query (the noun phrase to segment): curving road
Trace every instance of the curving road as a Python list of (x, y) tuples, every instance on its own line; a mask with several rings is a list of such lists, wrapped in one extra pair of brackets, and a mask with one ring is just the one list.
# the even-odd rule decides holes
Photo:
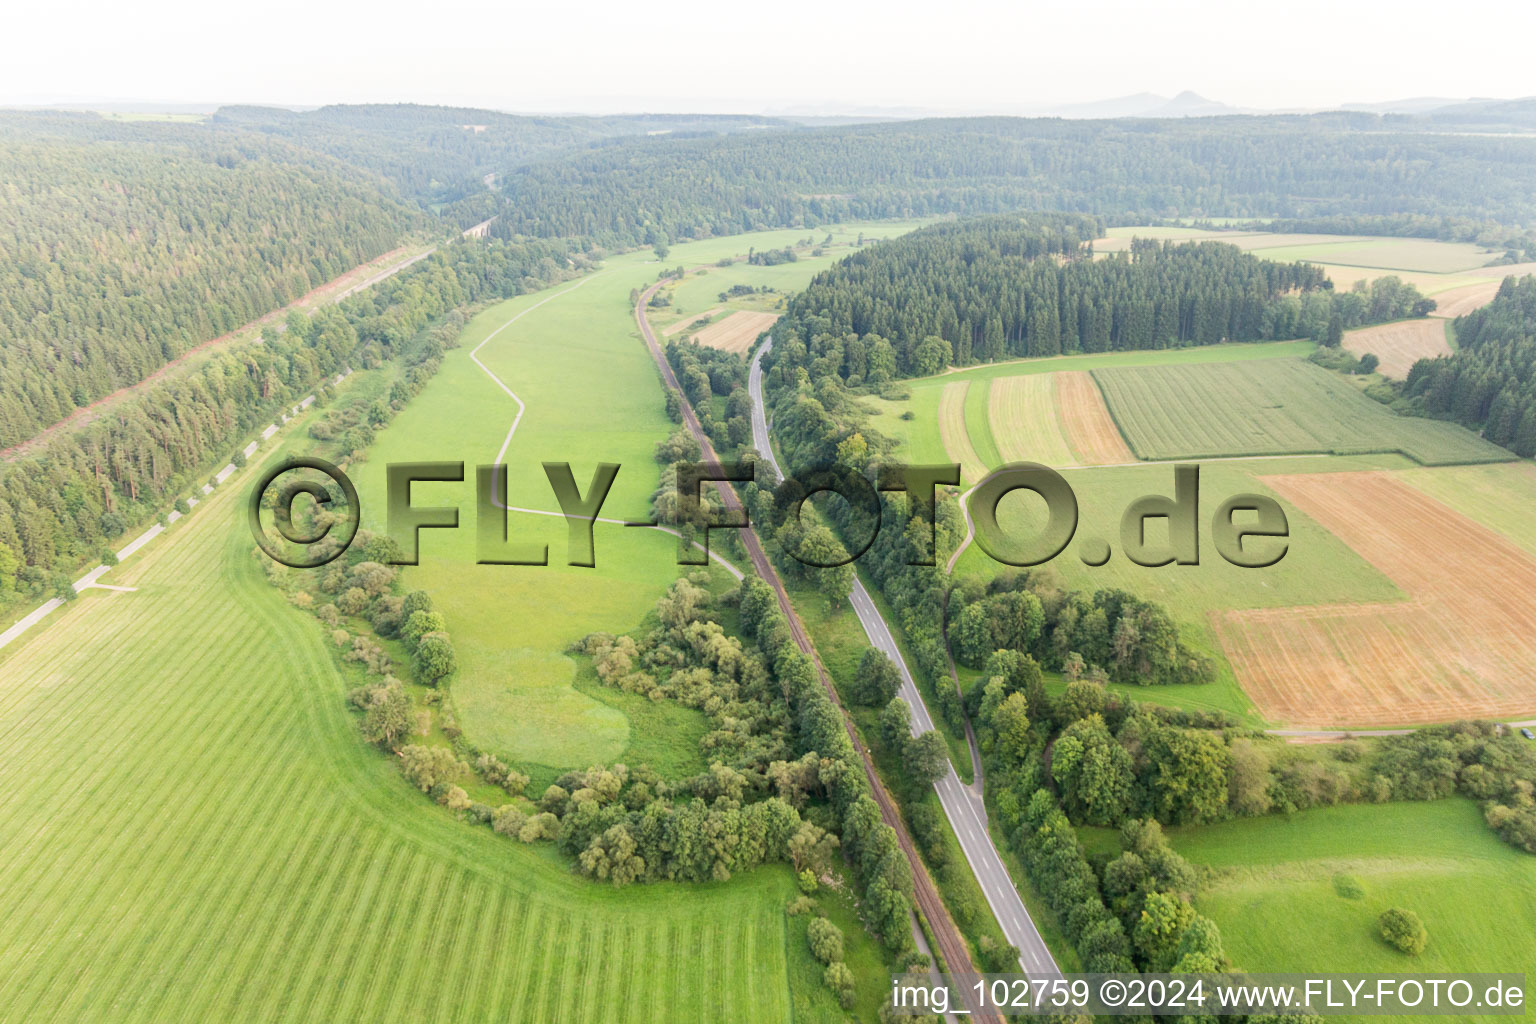
[[(987, 830), (985, 808), (979, 796), (963, 784), (951, 765), (946, 776), (935, 785), (942, 806), (965, 855), (1008, 942), (1020, 949), (1020, 967), (1030, 976), (1054, 976), (1062, 973), (1029, 915)], [(914, 736), (935, 728), (897, 642), (857, 574), (849, 599), (872, 646), (884, 652), (898, 668), (901, 679), (900, 694), (912, 708), (912, 727)], [(761, 463), (770, 467), (776, 482), (784, 476), (773, 453), (763, 397), (761, 359), (772, 347), (771, 337), (754, 353), (749, 372), (749, 392), (753, 404), (752, 433)]]

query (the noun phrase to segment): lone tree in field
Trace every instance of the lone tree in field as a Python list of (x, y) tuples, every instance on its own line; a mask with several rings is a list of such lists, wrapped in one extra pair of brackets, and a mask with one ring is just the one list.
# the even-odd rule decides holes
[(1416, 913), (1400, 908), (1392, 908), (1383, 912), (1378, 919), (1379, 930), (1383, 939), (1396, 948), (1407, 954), (1417, 956), (1427, 947), (1428, 939), (1427, 930)]
[(867, 706), (883, 706), (896, 696), (900, 681), (899, 673), (892, 661), (882, 652), (874, 648), (869, 648), (863, 654), (855, 676), (852, 697), (856, 703)]

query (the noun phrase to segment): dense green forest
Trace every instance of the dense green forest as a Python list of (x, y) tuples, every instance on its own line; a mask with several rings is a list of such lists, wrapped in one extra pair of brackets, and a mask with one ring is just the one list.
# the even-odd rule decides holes
[(1458, 350), (1451, 356), (1420, 360), (1410, 371), (1403, 386), (1411, 408), (1436, 417), (1452, 419), (1472, 429), (1482, 429), (1485, 438), (1527, 458), (1536, 456), (1536, 277), (1506, 278), (1493, 302), (1454, 321)]
[(136, 383), (189, 349), (302, 296), (329, 279), (396, 246), (403, 233), (420, 225), (417, 216), (389, 199), (370, 176), (261, 137), (222, 136), (194, 126), (123, 125), (91, 117), (60, 114), (0, 114), (0, 317), (0, 448), (11, 447), (114, 389)]
[(583, 153), (536, 161), (509, 174), (503, 186), (499, 229), (509, 233), (592, 236), (606, 245), (648, 244), (782, 226), (807, 226), (845, 219), (1055, 209), (1094, 213), (1124, 224), (1172, 216), (1257, 218), (1411, 214), (1496, 221), (1511, 226), (1536, 224), (1536, 169), (1527, 139), (1431, 134), (1423, 123), (1364, 114), (1107, 121), (1002, 118), (940, 119), (794, 131), (768, 131), (698, 139), (631, 139)]
[(792, 302), (775, 332), (779, 340), (766, 365), (805, 367), (815, 381), (834, 373), (853, 385), (935, 374), (946, 366), (1014, 358), (1305, 337), (1327, 342), (1332, 331), (1426, 313), (1433, 305), (1396, 278), (1382, 278), (1363, 291), (1335, 294), (1322, 269), (1308, 264), (1265, 261), (1219, 242), (1182, 243), (1136, 240), (1129, 251), (1094, 259), (1089, 241), (1100, 232), (1094, 218), (1073, 214), (993, 215), (934, 225), (857, 252), (822, 272)]
[[(554, 117), (522, 116), (478, 109), (404, 104), (376, 105), (336, 105), (303, 112), (271, 107), (231, 106), (220, 108), (211, 119), (214, 127), (258, 132), (278, 137), (377, 173), (394, 184), (404, 197), (426, 204), (455, 202), (478, 194), (489, 200), (487, 176), (500, 176), (538, 156), (583, 147), (625, 135), (706, 133), (784, 124), (764, 117), (724, 115), (619, 115), (604, 117)], [(488, 217), (495, 207), (471, 200), (454, 211), (465, 228)]]
[[(211, 356), (186, 373), (173, 374), (128, 397), (89, 426), (57, 436), (32, 456), (0, 465), (0, 599), (15, 591), (37, 596), (68, 585), (58, 573), (101, 551), (135, 524), (164, 512), (174, 498), (194, 491), (216, 459), (219, 465), (280, 412), (344, 368), (372, 366), (393, 358), (402, 364), (392, 401), (403, 403), (434, 368), (443, 346), (453, 344), (464, 320), (457, 310), (476, 301), (504, 298), (548, 285), (591, 265), (589, 259), (558, 242), (500, 243), (461, 242), (446, 246), (424, 261), (336, 305), (319, 308), (312, 316), (290, 314), (285, 331), (266, 330), (262, 341), (239, 344)], [(353, 426), (347, 449), (361, 449), (372, 439), (370, 426)], [(412, 343), (436, 321), (443, 321), (436, 335), (418, 344)]]

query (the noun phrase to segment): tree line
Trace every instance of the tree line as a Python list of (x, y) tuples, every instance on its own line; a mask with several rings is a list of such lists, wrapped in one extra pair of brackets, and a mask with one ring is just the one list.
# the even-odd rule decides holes
[(412, 104), (342, 104), (301, 111), (269, 107), (233, 105), (219, 108), (211, 119), (211, 127), (226, 132), (255, 132), (276, 137), (378, 174), (391, 183), (403, 197), (424, 207), (453, 203), (451, 216), (465, 228), (494, 214), (497, 179), (516, 167), (537, 159), (586, 148), (623, 136), (659, 132), (675, 136), (726, 132), (743, 128), (786, 127), (784, 121), (749, 115), (640, 114), (596, 116), (522, 116), (484, 109)]
[[(46, 594), (71, 569), (120, 539), (128, 531), (162, 514), (178, 494), (191, 493), (203, 482), (202, 474), (310, 391), (347, 367), (365, 368), (412, 353), (403, 363), (404, 380), (390, 401), (401, 402), (434, 370), (443, 345), (453, 343), (457, 329), (429, 338), (423, 331), (458, 307), (542, 288), (590, 266), (590, 260), (559, 242), (529, 241), (522, 243), (453, 243), (412, 267), (336, 305), (289, 316), (284, 330), (268, 327), (260, 340), (235, 345), (208, 358), (189, 372), (171, 375), (116, 403), (109, 412), (82, 428), (58, 435), (34, 453), (0, 465), (0, 571), (0, 596)], [(369, 435), (356, 431), (352, 447), (361, 448)]]
[(707, 138), (634, 138), (531, 162), (507, 175), (498, 198), (498, 231), (548, 236), (583, 235), (609, 246), (650, 245), (778, 227), (811, 227), (852, 219), (1062, 209), (1101, 215), (1126, 224), (1167, 217), (1286, 218), (1402, 213), (1524, 224), (1536, 223), (1536, 174), (1522, 139), (1426, 133), (1368, 113), (1315, 116), (1115, 121), (1002, 118), (962, 118), (745, 133)]
[(1268, 262), (1224, 243), (1134, 240), (1126, 252), (1095, 258), (1089, 241), (1103, 231), (1094, 219), (1068, 213), (988, 216), (927, 227), (852, 254), (821, 273), (789, 303), (786, 315), (776, 327), (772, 364), (804, 367), (814, 381), (834, 374), (853, 386), (877, 386), (895, 378), (933, 375), (944, 368), (1006, 359), (1306, 337), (1337, 346), (1345, 329), (1428, 313), (1435, 305), (1397, 277), (1385, 278), (1337, 293), (1321, 268), (1309, 264)]

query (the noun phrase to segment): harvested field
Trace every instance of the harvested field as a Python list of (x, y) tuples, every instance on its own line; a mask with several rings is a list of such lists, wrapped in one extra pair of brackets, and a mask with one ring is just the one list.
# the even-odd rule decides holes
[(700, 331), (695, 336), (700, 344), (732, 353), (743, 353), (747, 351), (759, 335), (771, 327), (780, 315), (775, 313), (738, 311)]
[(671, 337), (687, 329), (701, 320), (712, 317), (721, 311), (721, 307), (716, 307), (698, 314), (686, 316), (674, 323), (662, 329), (660, 333), (665, 337)]
[(1035, 374), (999, 378), (991, 382), (988, 407), (991, 430), (1002, 460), (1006, 463), (1029, 461), (1057, 468), (1077, 464), (1077, 457), (1069, 447), (1057, 412), (1055, 374)]
[(1498, 280), (1488, 280), (1458, 287), (1436, 295), (1437, 308), (1430, 315), (1437, 318), (1453, 319), (1473, 311), (1492, 301), (1496, 295), (1500, 284)]
[(1101, 391), (1089, 372), (1083, 371), (1055, 372), (1057, 405), (1068, 442), (1081, 465), (1115, 465), (1137, 461), (1109, 413)]
[(939, 408), (939, 428), (943, 446), (950, 461), (960, 463), (963, 481), (972, 484), (980, 481), (989, 470), (973, 448), (965, 422), (965, 399), (970, 386), (969, 381), (958, 381), (945, 385), (941, 396)]
[(1410, 596), (1407, 602), (1216, 612), (1213, 624), (1240, 683), (1268, 719), (1287, 724), (1357, 726), (1424, 723), (1468, 717), (1514, 717), (1536, 710), (1536, 558), (1511, 541), (1383, 472), (1266, 476), (1262, 481), (1363, 556)]
[(1450, 354), (1445, 320), (1436, 318), (1424, 318), (1413, 320), (1389, 323), (1347, 332), (1344, 337), (1343, 347), (1358, 357), (1368, 353), (1376, 354), (1380, 361), (1378, 370), (1382, 375), (1400, 380), (1406, 377), (1413, 364), (1419, 359)]

